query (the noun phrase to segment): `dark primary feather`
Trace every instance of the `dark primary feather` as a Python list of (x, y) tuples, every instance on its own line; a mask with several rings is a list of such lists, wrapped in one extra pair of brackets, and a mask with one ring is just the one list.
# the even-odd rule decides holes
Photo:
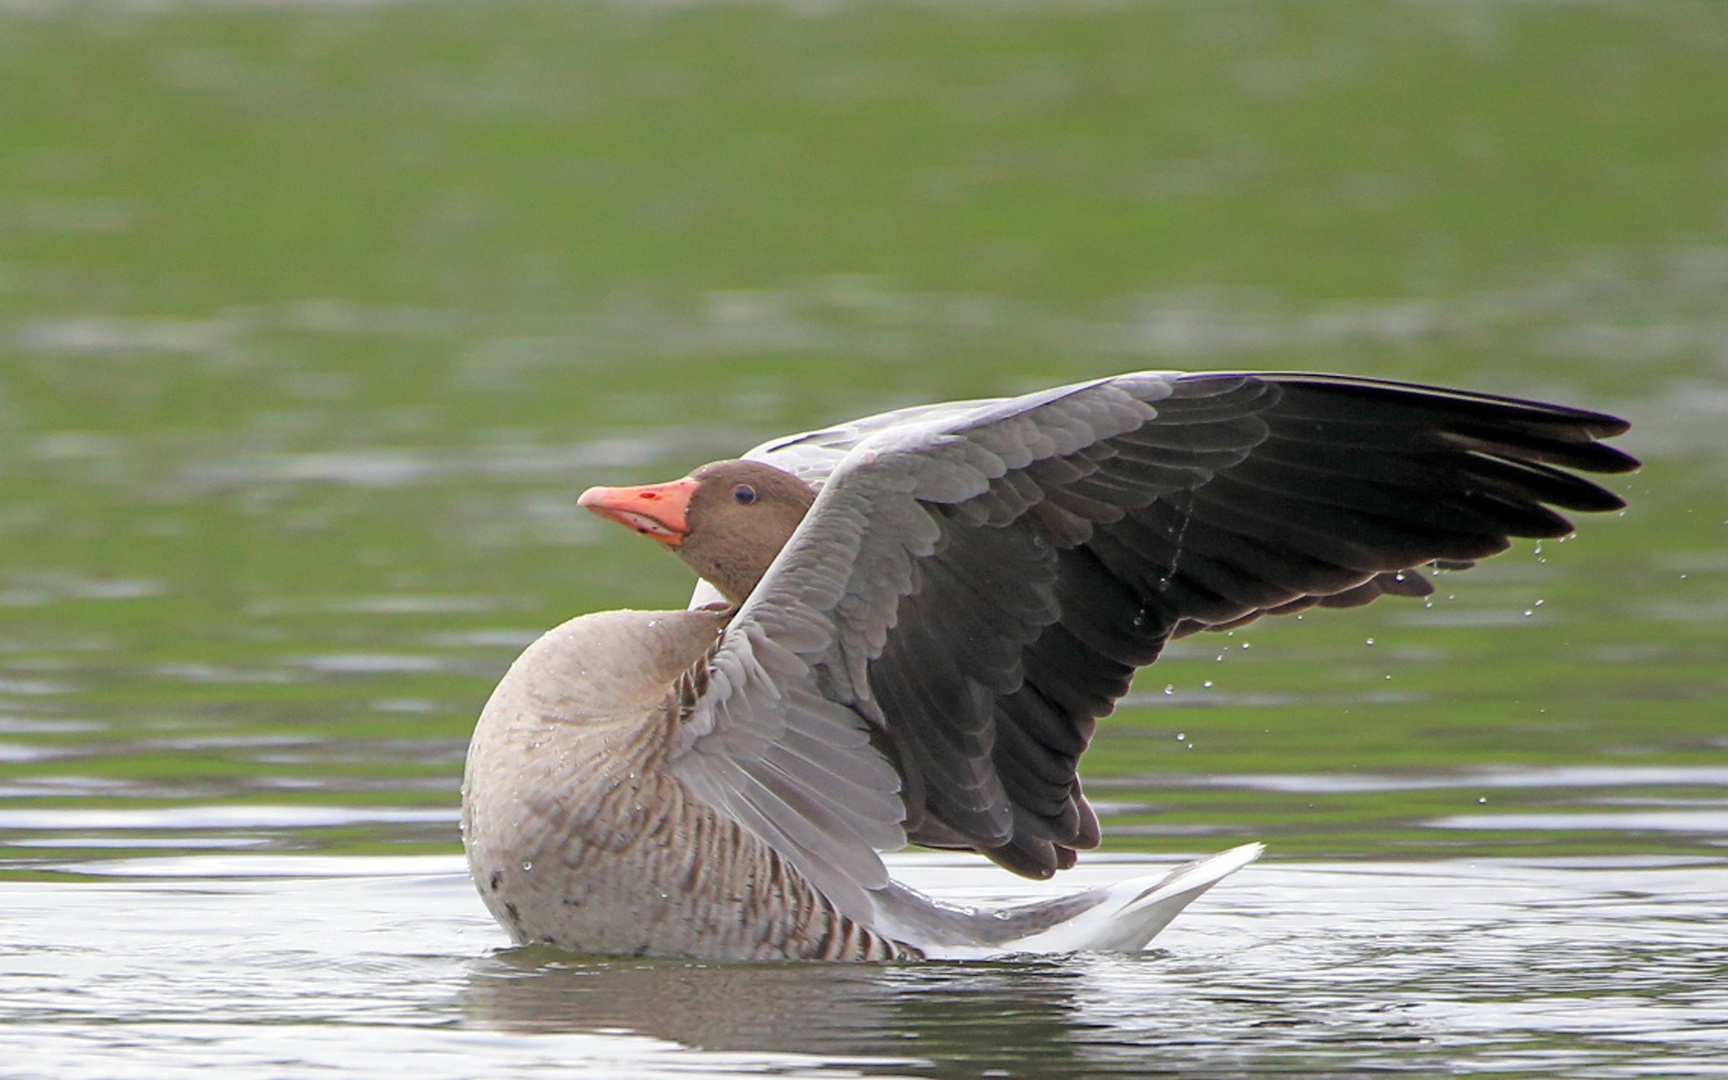
[(1098, 841), (1098, 822), (1081, 793), (1075, 768), (1096, 724), (1172, 636), (1315, 606), (1355, 606), (1385, 594), (1423, 596), (1431, 588), (1416, 566), (1465, 565), (1509, 547), (1510, 538), (1565, 536), (1572, 524), (1556, 510), (1603, 511), (1624, 505), (1615, 495), (1567, 470), (1619, 473), (1637, 467), (1634, 459), (1597, 441), (1627, 429), (1614, 417), (1538, 403), (1353, 378), (1300, 375), (1203, 375), (1176, 378), (1153, 418), (1117, 435), (1089, 440), (1056, 400), (1038, 407), (1058, 420), (1051, 453), (1012, 467), (1012, 446), (983, 423), (967, 431), (999, 473), (979, 495), (920, 503), (941, 534), (932, 551), (913, 561), (914, 580), (899, 602), (892, 631), (869, 667), (869, 683), (885, 724), (875, 735), (904, 777), (908, 837), (923, 844), (977, 848), (1018, 873), (1046, 877)]

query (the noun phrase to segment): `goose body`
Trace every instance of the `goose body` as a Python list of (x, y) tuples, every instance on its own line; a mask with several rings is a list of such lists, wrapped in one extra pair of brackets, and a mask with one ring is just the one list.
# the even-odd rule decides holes
[(890, 879), (878, 853), (911, 843), (976, 850), (1017, 873), (1048, 878), (1100, 839), (1076, 771), (1094, 725), (1170, 638), (1272, 614), (1430, 591), (1419, 565), (1463, 565), (1506, 548), (1512, 536), (1564, 536), (1572, 525), (1553, 508), (1599, 512), (1622, 502), (1575, 471), (1624, 472), (1637, 462), (1599, 441), (1626, 429), (1615, 417), (1540, 403), (1337, 376), (1135, 373), (1013, 398), (917, 407), (775, 441), (667, 484), (588, 490), (581, 503), (678, 553), (702, 579), (688, 610), (586, 614), (547, 633), (515, 661), (484, 709), (470, 747), (463, 792), (463, 835), (474, 880), (489, 909), (516, 941), (592, 953), (731, 959), (877, 960), (1083, 950), (1137, 951), (1195, 896), (1260, 853), (1248, 844), (1176, 870), (1036, 904), (982, 912), (935, 902)]
[(666, 769), (678, 712), (668, 703), (668, 686), (711, 650), (726, 621), (716, 611), (612, 611), (581, 616), (542, 636), (518, 659), (487, 707), (469, 756), (469, 775), (506, 781), (470, 786), (464, 821), (473, 876), (496, 919), (518, 939), (577, 951), (725, 959), (892, 959), (907, 951), (843, 916), (770, 846), (695, 795)]

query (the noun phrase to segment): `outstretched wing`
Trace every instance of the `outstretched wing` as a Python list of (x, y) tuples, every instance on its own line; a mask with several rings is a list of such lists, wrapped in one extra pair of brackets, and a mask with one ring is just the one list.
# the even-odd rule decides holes
[[(1564, 536), (1572, 525), (1554, 509), (1594, 511), (1621, 507), (1619, 498), (1568, 470), (1626, 472), (1637, 462), (1597, 440), (1625, 431), (1624, 422), (1601, 414), (1509, 399), (1347, 377), (1141, 373), (1016, 398), (915, 410), (765, 445), (752, 455), (777, 464), (799, 454), (806, 477), (826, 481), (809, 514), (727, 632), (713, 661), (716, 683), (693, 705), (677, 770), (703, 795), (746, 820), (828, 890), (875, 887), (881, 868), (861, 848), (895, 839), (979, 849), (1017, 872), (1044, 877), (1099, 840), (1097, 821), (1081, 793), (1075, 768), (1096, 723), (1172, 636), (1317, 604), (1358, 604), (1386, 592), (1421, 595), (1428, 585), (1414, 569), (1428, 562), (1467, 563), (1505, 549), (1511, 538)], [(789, 766), (786, 738), (820, 742)], [(882, 799), (888, 765), (901, 787), (895, 800)]]

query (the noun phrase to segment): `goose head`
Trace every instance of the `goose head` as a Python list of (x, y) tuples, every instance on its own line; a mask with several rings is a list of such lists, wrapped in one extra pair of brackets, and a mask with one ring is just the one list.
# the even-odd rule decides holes
[(580, 496), (577, 504), (650, 538), (672, 551), (736, 605), (744, 602), (802, 520), (815, 498), (815, 490), (791, 473), (758, 462), (727, 460), (704, 465), (683, 478), (665, 483), (631, 487), (591, 487)]

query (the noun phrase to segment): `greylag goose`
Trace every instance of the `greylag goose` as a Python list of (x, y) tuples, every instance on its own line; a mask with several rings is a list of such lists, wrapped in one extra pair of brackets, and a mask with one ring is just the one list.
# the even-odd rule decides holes
[(1028, 952), (1141, 949), (1189, 900), (1260, 853), (1242, 846), (1157, 877), (1137, 878), (1050, 901), (983, 911), (936, 902), (891, 879), (879, 854), (910, 844), (977, 851), (1016, 873), (1045, 879), (1101, 839), (1076, 771), (1095, 725), (1171, 638), (1278, 614), (1431, 592), (1419, 566), (1461, 567), (1508, 548), (1511, 537), (1558, 538), (1573, 528), (1559, 510), (1612, 511), (1623, 501), (1572, 471), (1625, 473), (1638, 462), (1601, 442), (1629, 426), (1613, 416), (1536, 402), (1360, 378), (1321, 375), (1133, 373), (1015, 397), (909, 408), (774, 441), (666, 484), (587, 490), (579, 503), (661, 543), (701, 577), (689, 609), (583, 615), (548, 632), (514, 662), (485, 707), (470, 747), (463, 790), (463, 835), (473, 878), (487, 906), (514, 940), (578, 952), (731, 960), (973, 957)]

